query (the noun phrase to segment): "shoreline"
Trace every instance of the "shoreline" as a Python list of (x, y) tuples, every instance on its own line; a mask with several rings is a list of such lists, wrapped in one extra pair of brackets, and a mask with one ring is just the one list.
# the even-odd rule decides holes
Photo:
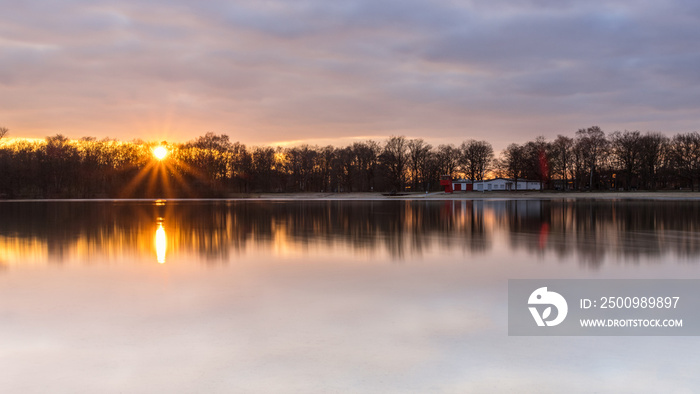
[(82, 202), (86, 201), (107, 202), (139, 202), (163, 200), (168, 201), (258, 201), (263, 200), (272, 201), (382, 201), (401, 200), (405, 201), (428, 200), (438, 201), (443, 200), (577, 200), (665, 200), (688, 201), (700, 200), (700, 192), (680, 191), (643, 191), (621, 192), (565, 192), (543, 191), (501, 191), (479, 192), (466, 192), (444, 193), (446, 192), (416, 193), (407, 192), (400, 195), (393, 196), (375, 192), (325, 193), (312, 192), (286, 193), (246, 193), (232, 194), (227, 197), (219, 198), (92, 198), (85, 199), (75, 198), (47, 199), (14, 199), (0, 200), (0, 203), (7, 202)]
[(442, 192), (420, 193), (406, 193), (400, 196), (390, 196), (379, 193), (363, 192), (351, 193), (259, 193), (257, 197), (233, 198), (236, 199), (279, 200), (411, 200), (525, 200), (567, 200), (571, 199), (622, 200), (630, 199), (645, 200), (700, 200), (700, 192), (680, 191), (666, 191), (604, 192), (575, 192), (523, 191), (513, 192), (505, 191), (477, 192), (469, 191), (449, 193)]

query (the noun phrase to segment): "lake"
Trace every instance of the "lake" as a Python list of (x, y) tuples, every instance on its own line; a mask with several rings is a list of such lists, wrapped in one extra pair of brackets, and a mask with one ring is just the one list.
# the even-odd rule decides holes
[(694, 337), (508, 337), (508, 278), (700, 279), (700, 201), (589, 200), (363, 201), (127, 201), (1, 202), (0, 211), (0, 386), (3, 392), (191, 393), (278, 392), (317, 393), (340, 392), (422, 393), (429, 392), (694, 392), (700, 385), (700, 341)]

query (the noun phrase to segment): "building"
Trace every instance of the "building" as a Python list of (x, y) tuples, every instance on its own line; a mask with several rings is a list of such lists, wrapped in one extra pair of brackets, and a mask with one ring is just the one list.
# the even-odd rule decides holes
[[(513, 179), (505, 178), (498, 178), (480, 181), (473, 181), (466, 179), (457, 179), (453, 180), (449, 175), (442, 175), (440, 183), (444, 187), (446, 193), (451, 193), (454, 191), (516, 191), (516, 183)], [(541, 185), (539, 181), (535, 181), (523, 179), (518, 179), (517, 184), (517, 191), (534, 190), (541, 190)]]
[(473, 184), (471, 180), (461, 179), (457, 179), (452, 182), (452, 186), (454, 191), (469, 191), (473, 190)]
[[(516, 191), (516, 183), (513, 179), (505, 178), (495, 178), (495, 179), (479, 181), (475, 181), (473, 185), (473, 191)], [(523, 179), (517, 179), (517, 191), (534, 190), (541, 190), (541, 185), (539, 181), (535, 181)]]

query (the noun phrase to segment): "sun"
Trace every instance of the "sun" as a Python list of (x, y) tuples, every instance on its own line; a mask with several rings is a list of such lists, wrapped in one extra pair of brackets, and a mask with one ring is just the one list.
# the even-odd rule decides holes
[(153, 153), (155, 157), (159, 160), (163, 160), (168, 154), (168, 150), (164, 147), (162, 146), (158, 146), (153, 149)]

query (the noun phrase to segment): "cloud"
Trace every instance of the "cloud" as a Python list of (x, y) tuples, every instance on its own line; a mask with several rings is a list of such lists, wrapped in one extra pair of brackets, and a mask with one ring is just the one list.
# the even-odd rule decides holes
[(16, 136), (41, 136), (59, 131), (72, 136), (93, 135), (128, 139), (148, 135), (156, 139), (188, 140), (207, 131), (226, 133), (245, 143), (400, 134), (457, 143), (470, 136), (498, 141), (525, 140), (541, 134), (553, 136), (597, 123), (607, 131), (618, 129), (664, 130), (669, 132), (694, 131), (700, 105), (700, 79), (697, 75), (700, 8), (691, 1), (650, 2), (632, 5), (621, 1), (576, 2), (547, 0), (478, 2), (417, 1), (248, 1), (214, 2), (158, 1), (62, 1), (46, 2), (0, 2), (6, 12), (0, 20), (0, 84), (5, 92), (0, 99), (0, 120)]

